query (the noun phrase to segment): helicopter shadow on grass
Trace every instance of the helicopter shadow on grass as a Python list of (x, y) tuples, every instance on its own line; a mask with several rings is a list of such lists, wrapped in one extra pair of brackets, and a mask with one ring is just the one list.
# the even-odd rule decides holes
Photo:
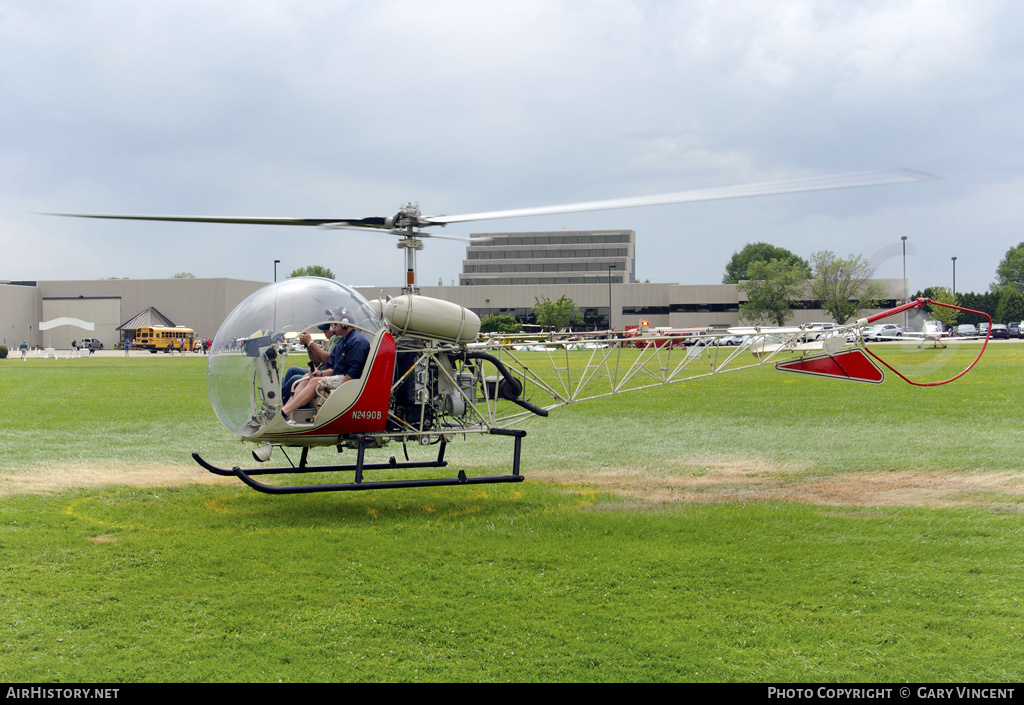
[(385, 492), (309, 494), (274, 497), (252, 493), (244, 487), (198, 486), (163, 488), (120, 488), (112, 492), (89, 493), (66, 507), (65, 514), (107, 529), (140, 530), (152, 531), (162, 526), (172, 532), (213, 530), (306, 532), (361, 531), (387, 529), (444, 527), (481, 523), (506, 524), (526, 518), (566, 511), (591, 503), (595, 497), (594, 493), (536, 484), (529, 486), (518, 485), (476, 486), (393, 490)]

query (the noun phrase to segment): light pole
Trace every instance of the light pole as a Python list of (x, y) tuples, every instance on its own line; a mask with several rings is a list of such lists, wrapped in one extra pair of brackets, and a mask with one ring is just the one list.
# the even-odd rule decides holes
[(277, 266), (280, 262), (280, 260), (276, 259), (274, 261), (274, 281), (276, 284), (277, 280)]
[[(902, 257), (903, 261), (903, 274), (904, 294), (902, 303), (906, 304), (909, 299), (909, 294), (906, 270), (906, 246), (907, 236), (901, 236), (903, 255)], [(904, 328), (908, 328), (908, 312), (904, 310)]]
[(956, 264), (957, 256), (951, 257), (952, 263), (952, 293), (955, 297), (955, 282)]

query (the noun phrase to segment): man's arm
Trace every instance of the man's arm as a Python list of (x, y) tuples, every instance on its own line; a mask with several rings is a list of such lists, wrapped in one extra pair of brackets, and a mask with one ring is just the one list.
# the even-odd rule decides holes
[(328, 359), (328, 352), (319, 346), (318, 342), (312, 339), (312, 336), (307, 332), (303, 332), (299, 337), (299, 342), (305, 346), (310, 360), (317, 366), (326, 363)]

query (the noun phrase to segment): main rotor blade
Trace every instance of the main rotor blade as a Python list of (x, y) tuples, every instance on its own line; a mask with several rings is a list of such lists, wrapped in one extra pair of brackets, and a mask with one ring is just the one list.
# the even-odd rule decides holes
[(321, 226), (342, 223), (353, 226), (363, 226), (359, 229), (377, 229), (385, 227), (385, 218), (344, 219), (335, 218), (323, 219), (311, 219), (268, 217), (234, 217), (198, 216), (131, 215), (83, 214), (60, 213), (48, 213), (56, 216), (101, 219), (133, 220), (138, 221), (157, 221), (232, 224), (266, 225), (309, 226)]
[[(327, 229), (341, 229), (377, 233), (384, 232), (403, 237), (410, 236), (409, 231), (388, 226), (383, 217), (375, 217), (359, 219), (308, 219), (268, 217), (186, 216), (90, 214), (46, 213), (54, 216), (84, 218), (147, 221), (188, 222), (197, 223), (298, 226), (315, 226)], [(451, 235), (442, 235), (416, 231), (412, 234), (416, 237), (433, 238), (469, 242), (470, 238)], [(487, 242), (492, 238), (473, 237), (472, 242)]]
[(931, 180), (939, 178), (929, 174), (912, 170), (899, 170), (887, 172), (863, 172), (718, 188), (569, 204), (455, 215), (440, 215), (421, 218), (422, 225), (433, 224), (445, 225), (451, 223), (604, 210), (771, 195), (776, 195), (812, 191), (861, 187)]
[[(456, 215), (412, 216), (411, 224), (420, 227), (472, 221), (558, 214), (760, 196), (871, 186), (931, 180), (939, 177), (913, 170), (899, 170), (887, 172), (864, 172), (680, 192), (675, 193), (538, 207)], [(363, 230), (387, 230), (406, 236), (408, 231), (395, 229), (391, 218), (375, 217), (357, 219), (335, 218), (318, 219), (269, 217), (131, 215), (50, 213), (57, 216), (102, 219), (229, 224), (264, 225), (350, 227)], [(417, 236), (427, 236), (425, 232)]]

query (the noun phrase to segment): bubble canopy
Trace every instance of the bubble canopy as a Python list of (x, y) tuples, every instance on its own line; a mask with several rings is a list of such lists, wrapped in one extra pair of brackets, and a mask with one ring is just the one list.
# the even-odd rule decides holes
[(256, 364), (260, 364), (259, 350), (291, 341), (303, 331), (318, 332), (317, 325), (332, 320), (334, 311), (347, 318), (352, 326), (364, 330), (371, 336), (382, 327), (381, 321), (363, 296), (350, 287), (330, 279), (314, 277), (295, 277), (261, 288), (242, 301), (223, 322), (213, 342), (207, 367), (208, 393), (214, 412), (228, 429), (239, 436), (249, 435), (249, 422), (262, 406), (266, 391), (275, 391), (274, 398), (279, 398), (280, 390), (265, 390), (260, 386), (266, 384), (256, 372)]

